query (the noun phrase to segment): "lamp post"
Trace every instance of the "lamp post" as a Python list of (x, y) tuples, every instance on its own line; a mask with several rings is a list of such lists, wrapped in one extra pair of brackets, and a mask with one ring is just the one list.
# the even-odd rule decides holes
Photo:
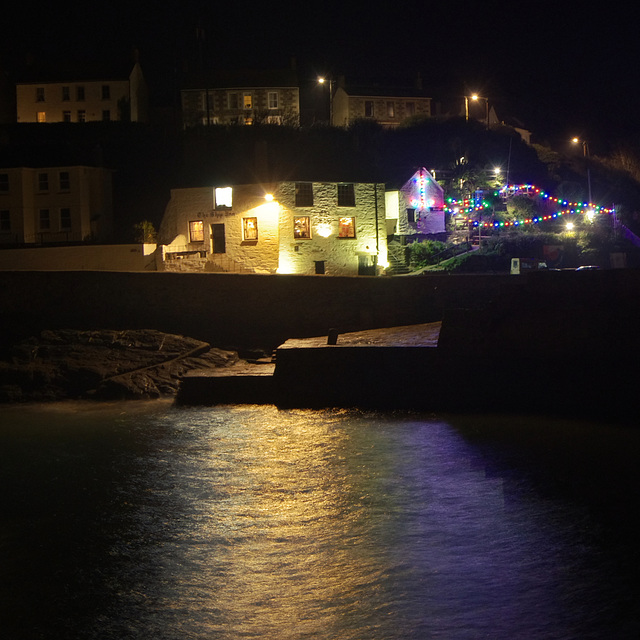
[(583, 155), (585, 158), (587, 173), (588, 188), (588, 192), (589, 206), (591, 206), (592, 202), (591, 180), (590, 178), (589, 151), (588, 142), (585, 140), (581, 140), (575, 136), (572, 140), (572, 143), (577, 144), (582, 144), (583, 150)]
[(466, 120), (469, 121), (469, 99), (475, 102), (482, 100), (486, 101), (485, 102), (485, 123), (488, 130), (489, 126), (489, 105), (488, 98), (482, 97), (477, 94), (473, 94), (470, 96), (465, 96), (465, 112)]
[(319, 84), (328, 84), (329, 90), (329, 124), (333, 126), (333, 79), (330, 75), (328, 78), (324, 76), (319, 76), (317, 80)]

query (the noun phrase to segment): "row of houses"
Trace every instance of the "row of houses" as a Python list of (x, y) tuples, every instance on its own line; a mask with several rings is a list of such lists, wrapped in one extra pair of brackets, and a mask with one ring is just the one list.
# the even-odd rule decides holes
[[(271, 184), (223, 185), (173, 189), (159, 229), (154, 268), (158, 270), (274, 274), (379, 275), (389, 266), (388, 237), (399, 237), (404, 241), (445, 232), (444, 192), (429, 171), (421, 167), (400, 187), (377, 183), (279, 181)], [(0, 171), (0, 242), (5, 250), (0, 252), (0, 268), (29, 268), (30, 262), (24, 255), (7, 252), (7, 248), (37, 244), (44, 248), (76, 241), (100, 241), (108, 236), (112, 223), (111, 174), (106, 169), (79, 166), (32, 169), (20, 168)], [(111, 261), (103, 245), (95, 244), (93, 251), (101, 255), (100, 268), (116, 270), (132, 268), (130, 262), (120, 263), (122, 252), (113, 251)], [(69, 264), (69, 253), (77, 249), (70, 247), (66, 254), (58, 251), (55, 258)], [(150, 268), (149, 249), (141, 252), (145, 269)], [(41, 262), (36, 250), (29, 249), (28, 256)], [(93, 249), (85, 244), (82, 248), (83, 256)], [(51, 263), (49, 268), (60, 268), (59, 264)]]
[[(300, 125), (304, 90), (315, 102), (313, 119), (329, 120), (333, 126), (346, 126), (361, 118), (374, 120), (388, 127), (395, 127), (408, 117), (419, 115), (429, 117), (432, 113), (431, 97), (424, 91), (419, 76), (411, 86), (387, 86), (347, 83), (344, 77), (333, 79), (316, 78), (301, 85), (293, 62), (288, 69), (236, 71), (215, 70), (185, 76), (179, 88), (182, 126), (186, 128), (203, 125), (255, 124), (259, 123)], [(146, 122), (150, 120), (149, 91), (140, 63), (136, 61), (131, 68), (100, 71), (96, 68), (69, 70), (31, 70), (18, 79), (15, 89), (15, 109), (17, 123), (79, 123), (101, 121), (121, 121)]]

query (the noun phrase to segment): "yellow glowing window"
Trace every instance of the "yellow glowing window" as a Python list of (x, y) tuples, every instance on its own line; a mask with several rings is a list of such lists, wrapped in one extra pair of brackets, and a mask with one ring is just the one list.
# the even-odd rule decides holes
[(226, 187), (224, 188), (215, 188), (215, 209), (226, 208), (232, 208), (232, 187)]
[(307, 216), (294, 217), (294, 238), (311, 238), (310, 229), (310, 218), (311, 217)]
[(243, 108), (247, 110), (249, 110), (253, 108), (252, 95), (251, 93), (244, 93), (243, 96)]
[(338, 234), (340, 238), (355, 238), (355, 217), (341, 217), (339, 220), (339, 234)]
[(195, 221), (189, 221), (189, 230), (190, 242), (204, 242), (204, 226), (202, 220), (197, 220)]
[(45, 123), (46, 121), (46, 112), (42, 111), (38, 111), (40, 112), (37, 112), (37, 122), (40, 123)]
[(258, 230), (257, 217), (248, 217), (243, 219), (243, 236), (244, 240), (258, 240)]

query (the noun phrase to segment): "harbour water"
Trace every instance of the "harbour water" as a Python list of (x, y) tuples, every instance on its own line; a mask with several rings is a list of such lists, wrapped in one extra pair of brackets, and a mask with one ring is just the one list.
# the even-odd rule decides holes
[(398, 414), (339, 410), (279, 410), (271, 406), (229, 406), (183, 409), (162, 401), (123, 403), (67, 403), (3, 408), (0, 414), (0, 630), (8, 639), (151, 639), (158, 640), (262, 638), (367, 640), (412, 639), (630, 639), (640, 637), (640, 567), (638, 510), (640, 431), (617, 425), (518, 416)]

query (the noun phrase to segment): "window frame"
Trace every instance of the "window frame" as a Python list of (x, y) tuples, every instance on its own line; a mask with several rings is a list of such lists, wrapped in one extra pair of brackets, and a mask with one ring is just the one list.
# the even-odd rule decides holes
[(278, 91), (269, 91), (267, 94), (267, 105), (269, 110), (275, 110), (280, 108), (279, 93)]
[(356, 207), (355, 190), (355, 183), (338, 183), (337, 188), (337, 207)]
[(238, 92), (227, 92), (227, 109), (235, 111), (239, 109), (239, 99)]
[(62, 86), (61, 89), (61, 101), (64, 102), (68, 102), (71, 100), (70, 95), (70, 87), (68, 86)]
[(365, 100), (364, 103), (364, 113), (365, 117), (369, 118), (373, 118), (375, 113), (375, 108), (374, 101), (372, 100)]
[(49, 192), (49, 176), (48, 172), (37, 172), (37, 188), (38, 192)]
[(58, 176), (59, 180), (59, 187), (60, 191), (70, 191), (71, 187), (71, 179), (69, 171), (60, 171)]
[(11, 217), (9, 209), (2, 209), (0, 212), (0, 232), (11, 232)]
[[(51, 212), (49, 208), (40, 208), (38, 214), (38, 232), (51, 232)], [(42, 224), (46, 221), (46, 224)]]
[[(341, 216), (338, 221), (338, 238), (347, 239), (356, 239), (356, 220), (355, 216)], [(344, 229), (348, 229), (346, 233), (342, 233)], [(347, 224), (342, 221), (347, 221), (351, 221)]]
[(8, 193), (10, 192), (10, 188), (9, 173), (0, 173), (0, 193)]
[(294, 195), (295, 199), (295, 207), (314, 207), (314, 201), (313, 182), (296, 182), (294, 187), (295, 191)]
[(36, 87), (36, 102), (45, 102), (45, 88), (43, 87)]
[[(59, 212), (60, 228), (61, 231), (68, 231), (72, 229), (72, 225), (71, 210), (69, 207), (62, 207)], [(69, 224), (64, 224), (67, 220)]]
[(36, 114), (36, 119), (37, 123), (46, 123), (46, 112), (44, 111), (37, 111)]
[(232, 209), (233, 205), (233, 187), (215, 187), (214, 190), (214, 210), (228, 210)]
[(242, 97), (242, 110), (247, 111), (253, 110), (253, 92), (247, 91), (249, 92), (243, 92)]
[(86, 95), (85, 86), (83, 85), (76, 85), (75, 90), (76, 88), (76, 101), (80, 102), (84, 102), (86, 99)]
[(86, 110), (78, 110), (77, 113), (77, 122), (81, 123), (85, 123), (86, 121)]
[(294, 216), (293, 221), (293, 235), (295, 240), (302, 239), (311, 239), (311, 220), (310, 216)]
[(189, 224), (189, 243), (204, 243), (204, 222), (201, 218), (196, 220), (190, 220), (188, 224)]
[(258, 218), (255, 216), (242, 217), (242, 223), (243, 241), (247, 241), (258, 242)]

